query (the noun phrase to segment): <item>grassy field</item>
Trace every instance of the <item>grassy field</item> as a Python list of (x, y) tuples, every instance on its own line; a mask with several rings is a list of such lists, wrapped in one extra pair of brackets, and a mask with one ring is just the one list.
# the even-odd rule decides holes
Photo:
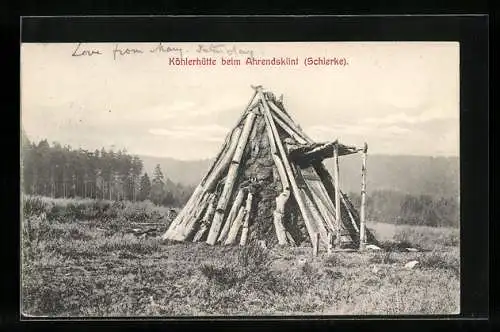
[[(157, 236), (165, 230), (172, 218), (171, 211), (148, 203), (119, 203), (85, 200), (57, 200), (29, 197), (25, 200), (22, 242), (22, 312), (29, 316), (179, 316), (232, 315), (290, 315), (415, 314), (451, 314), (459, 312), (459, 233), (457, 229), (399, 226), (377, 223), (369, 224), (385, 249), (410, 245), (421, 248), (421, 252), (402, 252), (388, 249), (376, 252), (340, 252), (329, 254), (321, 251), (318, 257), (311, 257), (311, 247), (261, 249), (257, 246), (239, 247), (210, 246), (203, 243), (162, 243)], [(140, 222), (159, 223), (153, 231), (137, 236), (131, 230), (151, 227)], [(408, 269), (403, 266), (412, 259), (420, 262), (414, 269)]]

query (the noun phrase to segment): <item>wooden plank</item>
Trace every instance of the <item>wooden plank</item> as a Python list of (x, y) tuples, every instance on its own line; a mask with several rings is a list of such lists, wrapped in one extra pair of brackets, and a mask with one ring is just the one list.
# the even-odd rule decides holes
[(256, 114), (252, 109), (247, 115), (242, 132), (228, 172), (222, 193), (219, 199), (216, 210), (206, 242), (212, 245), (216, 242), (222, 224), (222, 220), (226, 211), (228, 201), (233, 189), (242, 157), (252, 129)]

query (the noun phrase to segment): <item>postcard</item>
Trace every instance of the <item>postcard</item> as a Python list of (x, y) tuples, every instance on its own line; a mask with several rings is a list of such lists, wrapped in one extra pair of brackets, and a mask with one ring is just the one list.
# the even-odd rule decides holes
[(171, 317), (415, 315), (460, 314), (460, 297), (459, 42), (331, 42), (175, 43), (158, 41), (147, 43), (22, 43), (21, 48), (21, 182), (22, 202), (21, 263), (21, 313), (26, 317)]

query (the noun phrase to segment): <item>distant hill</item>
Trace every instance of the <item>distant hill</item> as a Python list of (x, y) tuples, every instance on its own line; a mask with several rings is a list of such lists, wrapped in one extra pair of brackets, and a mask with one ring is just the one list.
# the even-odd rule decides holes
[[(414, 194), (428, 194), (449, 197), (459, 197), (459, 157), (442, 157), (410, 156), (368, 155), (367, 162), (367, 190), (380, 190), (385, 189)], [(353, 155), (341, 159), (340, 169), (341, 185), (345, 192), (359, 192), (361, 180), (361, 156)], [(333, 169), (333, 160), (329, 159), (325, 163), (330, 171)]]
[[(459, 193), (459, 157), (396, 156), (388, 155), (368, 155), (367, 166), (367, 190), (369, 191), (385, 189), (414, 194), (428, 194), (449, 197), (457, 197)], [(171, 158), (140, 156), (144, 163), (144, 170), (151, 174), (156, 164), (160, 164), (165, 175), (173, 181), (188, 185), (197, 185), (200, 180), (211, 165), (211, 160), (182, 161)], [(341, 186), (346, 193), (360, 191), (361, 175), (361, 155), (354, 155), (341, 158), (340, 170)], [(333, 167), (333, 160), (329, 159), (324, 162), (331, 173)]]

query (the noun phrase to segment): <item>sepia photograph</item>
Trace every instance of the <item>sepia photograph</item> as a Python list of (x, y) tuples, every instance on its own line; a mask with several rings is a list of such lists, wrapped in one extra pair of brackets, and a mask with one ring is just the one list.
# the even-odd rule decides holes
[(209, 43), (205, 42), (77, 43), (21, 43), (21, 154), (20, 311), (24, 318), (215, 317), (252, 316), (452, 315), (460, 313), (460, 44), (456, 42), (297, 42)]

